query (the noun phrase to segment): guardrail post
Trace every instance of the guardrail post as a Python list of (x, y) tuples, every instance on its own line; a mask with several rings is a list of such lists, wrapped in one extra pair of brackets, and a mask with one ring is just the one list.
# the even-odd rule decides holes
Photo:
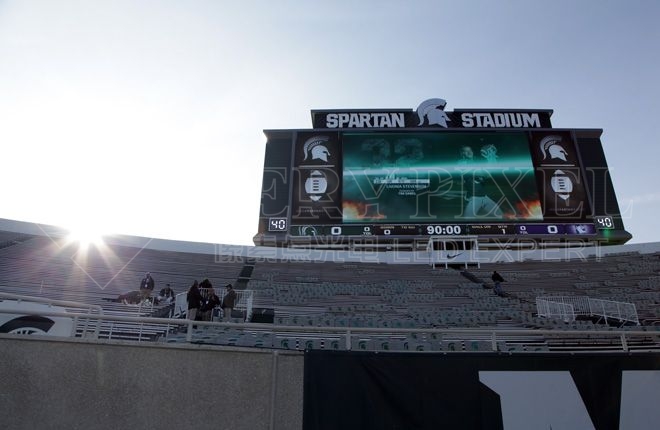
[[(74, 316), (73, 321), (71, 337), (75, 337), (76, 335), (77, 328), (78, 324), (78, 315)], [(82, 334), (82, 337), (84, 337), (85, 333), (84, 331)]]
[(626, 352), (630, 351), (629, 350), (626, 339), (625, 334), (626, 333), (621, 333), (620, 338), (621, 338), (622, 346), (623, 350)]
[(101, 319), (98, 319), (97, 317), (97, 321), (94, 333), (94, 338), (97, 339), (99, 338), (100, 331)]
[(352, 349), (351, 342), (351, 333), (350, 329), (348, 329), (346, 335), (346, 348), (347, 350), (351, 350)]
[[(87, 337), (87, 334), (89, 322), (89, 316), (85, 319), (85, 322), (83, 328), (83, 333), (82, 337)], [(89, 311), (88, 314), (89, 315)]]

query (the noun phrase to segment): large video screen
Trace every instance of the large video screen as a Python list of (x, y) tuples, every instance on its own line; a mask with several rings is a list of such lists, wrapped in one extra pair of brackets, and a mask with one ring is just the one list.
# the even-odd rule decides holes
[(287, 244), (298, 238), (313, 237), (329, 239), (333, 245), (344, 238), (379, 236), (407, 242), (410, 238), (433, 235), (468, 235), (489, 238), (505, 236), (514, 240), (523, 237), (596, 237), (606, 243), (623, 243), (631, 237), (624, 229), (599, 137), (601, 130), (543, 129), (418, 130), (409, 128), (400, 130), (283, 130), (265, 131), (268, 138), (265, 162), (258, 236), (255, 244)]
[(342, 140), (343, 163), (342, 178), (342, 209), (343, 223), (394, 223), (461, 222), (511, 220), (540, 221), (544, 219), (540, 196), (527, 133), (521, 132), (447, 133), (388, 133), (344, 133)]

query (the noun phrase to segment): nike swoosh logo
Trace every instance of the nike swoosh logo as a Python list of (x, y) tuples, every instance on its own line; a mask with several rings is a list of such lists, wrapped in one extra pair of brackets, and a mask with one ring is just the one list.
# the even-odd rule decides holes
[(463, 254), (463, 252), (460, 253), (452, 255), (447, 255), (448, 260), (449, 259), (453, 259)]

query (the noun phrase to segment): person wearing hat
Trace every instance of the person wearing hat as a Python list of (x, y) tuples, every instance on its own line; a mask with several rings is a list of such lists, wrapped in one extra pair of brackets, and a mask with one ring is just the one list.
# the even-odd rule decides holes
[(228, 322), (231, 318), (231, 314), (234, 307), (235, 306), (236, 294), (233, 288), (232, 284), (226, 284), (226, 292), (224, 296), (222, 301), (223, 317), (223, 321)]
[(150, 272), (146, 272), (145, 277), (141, 281), (140, 286), (140, 290), (142, 293), (145, 300), (150, 298), (155, 286), (155, 281), (151, 276)]

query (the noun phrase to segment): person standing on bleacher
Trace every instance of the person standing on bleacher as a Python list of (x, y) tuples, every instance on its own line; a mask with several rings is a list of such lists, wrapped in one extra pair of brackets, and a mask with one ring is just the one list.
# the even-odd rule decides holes
[(203, 301), (203, 303), (200, 308), (201, 318), (199, 318), (203, 321), (211, 321), (213, 312), (214, 309), (221, 304), (220, 298), (216, 294), (213, 288), (209, 288), (206, 297)]
[(232, 284), (226, 284), (226, 293), (222, 301), (223, 317), (223, 322), (229, 322), (231, 318), (232, 311), (235, 305), (236, 293), (233, 288)]
[(140, 291), (143, 296), (143, 300), (149, 299), (155, 287), (155, 281), (151, 276), (150, 272), (146, 272), (145, 277), (141, 280), (140, 287)]
[(187, 310), (187, 320), (196, 320), (197, 314), (203, 300), (200, 291), (198, 287), (198, 282), (199, 281), (195, 280), (189, 290), (187, 294), (188, 309)]
[(496, 271), (494, 271), (491, 277), (491, 278), (494, 283), (494, 293), (501, 297), (505, 297), (506, 295), (502, 289), (501, 284), (503, 281), (504, 283), (504, 278)]

